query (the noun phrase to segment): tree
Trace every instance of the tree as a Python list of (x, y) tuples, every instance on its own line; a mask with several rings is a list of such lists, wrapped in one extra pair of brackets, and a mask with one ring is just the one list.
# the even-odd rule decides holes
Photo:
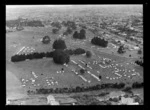
[(59, 49), (63, 50), (67, 48), (65, 42), (65, 41), (60, 38), (56, 40), (55, 40), (53, 44), (53, 49)]
[(125, 49), (123, 45), (121, 45), (118, 49), (117, 53), (118, 52), (120, 54), (121, 54), (125, 53)]
[(86, 51), (86, 56), (87, 58), (91, 58), (92, 54), (90, 51)]
[(43, 45), (44, 44), (46, 44), (50, 43), (50, 37), (48, 36), (44, 36), (42, 40)]
[(81, 29), (79, 35), (80, 40), (81, 39), (85, 39), (86, 37), (86, 31), (83, 29)]
[(109, 42), (103, 39), (98, 37), (95, 37), (91, 39), (91, 43), (98, 46), (105, 47), (103, 48), (107, 47), (108, 43)]
[(53, 53), (53, 59), (54, 63), (58, 64), (62, 64), (61, 65), (66, 63), (67, 64), (68, 64), (70, 60), (70, 56), (62, 50), (55, 50)]
[(86, 31), (83, 29), (81, 29), (79, 33), (76, 31), (74, 32), (73, 37), (75, 39), (85, 39), (86, 37), (85, 33), (86, 35)]
[(79, 38), (79, 34), (76, 30), (73, 35), (73, 39), (74, 37), (75, 39)]

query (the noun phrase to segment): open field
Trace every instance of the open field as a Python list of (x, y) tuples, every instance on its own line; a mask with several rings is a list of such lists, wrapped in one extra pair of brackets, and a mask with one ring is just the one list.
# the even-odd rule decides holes
[[(91, 59), (89, 59), (82, 55), (76, 56), (71, 56), (71, 60), (73, 60), (84, 67), (86, 66), (79, 61), (84, 61), (85, 63), (89, 62), (91, 67), (92, 67), (92, 71), (90, 68), (86, 67), (88, 71), (96, 75), (102, 75), (103, 77), (102, 81), (99, 82), (94, 78), (90, 76), (92, 75), (86, 74), (83, 76), (91, 81), (91, 83), (86, 83), (80, 78), (75, 75), (71, 70), (74, 69), (80, 70), (78, 69), (81, 68), (71, 62), (69, 63), (69, 67), (61, 66), (59, 66), (53, 63), (52, 59), (44, 59), (28, 61), (16, 63), (10, 65), (13, 65), (20, 69), (20, 73), (18, 75), (19, 79), (23, 78), (26, 80), (32, 77), (31, 71), (35, 72), (37, 76), (39, 76), (35, 83), (36, 84), (40, 83), (42, 85), (38, 86), (41, 87), (45, 86), (49, 88), (50, 87), (77, 86), (82, 85), (82, 84), (87, 86), (93, 84), (98, 83), (111, 82), (116, 81), (114, 82), (123, 81), (125, 77), (126, 78), (130, 81), (131, 79), (131, 82), (134, 78), (133, 76), (133, 79), (128, 78), (127, 76), (112, 80), (105, 78), (108, 77), (117, 78), (118, 76), (114, 74), (114, 66), (118, 64), (117, 68), (121, 69), (120, 70), (119, 74), (122, 75), (125, 71), (126, 68), (128, 72), (130, 70), (132, 71), (128, 73), (125, 73), (131, 77), (134, 72), (131, 70), (135, 68), (135, 65), (131, 64), (127, 65), (126, 62), (132, 63), (130, 62), (133, 60), (123, 57), (114, 55), (104, 52), (104, 48), (99, 50), (95, 48), (90, 48), (91, 44), (89, 44), (87, 40), (84, 44), (80, 45), (80, 43), (76, 43), (72, 45), (70, 44), (74, 43), (72, 38), (71, 40), (69, 35), (67, 40), (66, 38), (65, 40), (67, 47), (72, 48), (76, 48), (78, 47), (83, 48), (86, 50), (90, 49), (95, 55), (93, 55)], [(35, 30), (34, 33), (23, 31), (22, 32), (10, 33), (5, 37), (8, 38), (7, 43), (7, 51), (8, 51), (6, 60), (9, 60), (12, 55), (19, 49), (23, 46), (33, 47), (36, 51), (40, 52), (44, 52), (51, 51), (52, 43), (56, 38), (53, 36), (51, 37), (51, 41), (50, 45), (43, 45), (39, 40), (41, 37), (45, 35), (45, 32), (38, 32), (38, 34), (37, 35)], [(94, 60), (95, 61), (99, 62), (98, 61), (102, 60), (102, 58), (107, 58), (111, 59), (115, 61), (116, 62), (112, 63), (112, 67), (104, 68), (98, 65), (99, 64), (92, 64)], [(56, 79), (54, 80), (59, 80), (58, 83), (60, 84), (53, 86), (49, 86), (46, 84), (45, 77), (53, 77)], [(15, 48), (11, 46), (12, 42), (14, 42), (17, 44), (22, 44), (15, 47)], [(64, 68), (64, 73), (56, 73), (56, 71), (61, 71), (61, 68)], [(139, 72), (141, 76), (138, 78), (142, 77), (142, 71), (136, 71), (135, 69), (135, 72)], [(32, 36), (36, 37), (33, 41)], [(31, 81), (26, 84), (30, 85)], [(52, 35), (47, 34), (50, 36)], [(96, 72), (99, 71), (99, 73)]]

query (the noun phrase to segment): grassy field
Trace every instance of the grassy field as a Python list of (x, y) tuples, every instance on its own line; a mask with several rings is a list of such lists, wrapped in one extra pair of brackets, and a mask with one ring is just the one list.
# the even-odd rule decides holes
[[(118, 53), (112, 54), (110, 52), (111, 48), (103, 49), (104, 48), (97, 49), (99, 48), (95, 46), (94, 48), (90, 47), (92, 46), (88, 39), (90, 39), (94, 36), (91, 32), (87, 31), (87, 40), (83, 41), (77, 40), (72, 39), (72, 35), (66, 36), (65, 41), (68, 48), (83, 48), (86, 50), (90, 50), (93, 54), (92, 58), (87, 58), (83, 55), (73, 56), (71, 56), (71, 60), (73, 60), (79, 64), (80, 65), (84, 67), (93, 74), (97, 76), (100, 75), (102, 76), (102, 80), (100, 81), (97, 80), (89, 74), (87, 74), (87, 73), (83, 75), (86, 79), (91, 81), (91, 83), (88, 83), (83, 80), (78, 76), (71, 71), (75, 70), (79, 72), (80, 67), (70, 62), (68, 67), (63, 66), (65, 65), (59, 66), (53, 63), (52, 59), (44, 59), (28, 61), (13, 63), (9, 62), (11, 56), (17, 52), (21, 48), (24, 46), (27, 47), (34, 47), (36, 52), (47, 52), (52, 50), (52, 45), (55, 39), (57, 39), (64, 29), (61, 30), (58, 34), (54, 35), (51, 32), (52, 28), (51, 27), (41, 28), (34, 28), (26, 27), (25, 30), (18, 32), (14, 32), (6, 34), (6, 66), (8, 70), (13, 72), (14, 75), (18, 77), (19, 80), (23, 79), (28, 80), (25, 87), (28, 89), (34, 89), (43, 87), (46, 88), (54, 88), (58, 87), (59, 88), (66, 87), (87, 86), (111, 82), (131, 82), (134, 80), (142, 80), (142, 76), (143, 72), (139, 68), (135, 68), (135, 65), (131, 64), (127, 65), (126, 63), (131, 63), (133, 59), (118, 55), (116, 54)], [(104, 68), (101, 67), (97, 64), (93, 64), (92, 65), (93, 61), (98, 61), (97, 62), (102, 60), (102, 58), (108, 58), (113, 60), (114, 61), (113, 65), (114, 65), (118, 64), (117, 68), (121, 70), (127, 70), (126, 74), (127, 77), (123, 76), (124, 71), (117, 72), (123, 77), (116, 79), (115, 79), (118, 75), (114, 74), (114, 67)], [(45, 36), (46, 35), (50, 36), (51, 40), (50, 44), (46, 45), (42, 44), (40, 41), (41, 38)], [(134, 71), (139, 72), (140, 76), (133, 76), (133, 77), (130, 75), (135, 72), (128, 72), (128, 70), (132, 70), (133, 69), (137, 69)], [(55, 78), (51, 81), (54, 82), (58, 82), (58, 84), (50, 85), (46, 82), (47, 78), (49, 81), (51, 77)], [(92, 69), (89, 68), (82, 64), (79, 60), (81, 60), (89, 64), (92, 68)], [(32, 76), (31, 71), (34, 71), (38, 77), (36, 79)], [(64, 73), (57, 73), (57, 71), (61, 71), (61, 68), (64, 68)], [(34, 85), (32, 84), (32, 78), (36, 80), (35, 81)], [(113, 78), (115, 78), (111, 80), (105, 77)], [(128, 77), (127, 76), (131, 76), (129, 79), (129, 77)], [(34, 40), (33, 38), (34, 35)]]

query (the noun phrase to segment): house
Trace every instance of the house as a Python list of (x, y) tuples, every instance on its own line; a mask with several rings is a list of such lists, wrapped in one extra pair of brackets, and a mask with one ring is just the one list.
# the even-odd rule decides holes
[(55, 100), (54, 96), (50, 95), (47, 97), (47, 104), (54, 105), (60, 105), (58, 101)]

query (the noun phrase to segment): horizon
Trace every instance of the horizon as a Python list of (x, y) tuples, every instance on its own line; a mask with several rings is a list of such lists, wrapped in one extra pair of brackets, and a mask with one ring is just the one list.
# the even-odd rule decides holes
[(130, 7), (139, 6), (140, 7), (144, 5), (138, 5), (140, 4), (136, 5), (130, 4), (129, 5), (119, 4), (120, 5), (112, 4), (107, 4), (109, 5), (101, 4), (97, 4), (93, 5), (89, 4), (82, 5), (78, 4), (73, 5), (69, 5), (65, 4), (67, 5), (55, 4), (57, 5), (6, 5), (6, 8), (28, 8), (32, 7), (30, 8), (41, 7), (46, 7), (59, 8), (72, 7), (73, 8), (82, 6), (87, 7)]

